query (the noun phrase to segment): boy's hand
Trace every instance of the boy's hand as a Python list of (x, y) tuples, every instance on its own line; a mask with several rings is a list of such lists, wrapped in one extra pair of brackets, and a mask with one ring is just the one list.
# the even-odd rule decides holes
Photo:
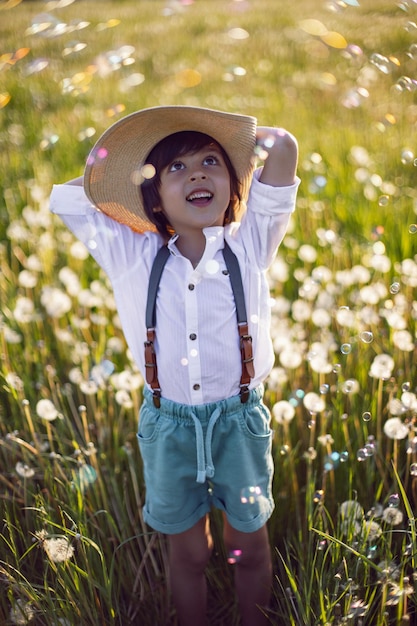
[(264, 166), (260, 178), (260, 182), (273, 186), (288, 186), (294, 184), (297, 165), (298, 155), (298, 145), (294, 136), (284, 129), (280, 128), (266, 127), (257, 127), (257, 145), (260, 149), (262, 158), (264, 158)]

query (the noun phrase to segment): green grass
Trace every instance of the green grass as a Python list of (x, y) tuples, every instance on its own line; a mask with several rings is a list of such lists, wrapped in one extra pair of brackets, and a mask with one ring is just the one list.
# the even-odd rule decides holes
[[(296, 212), (271, 273), (276, 368), (267, 384), (266, 399), (272, 409), (282, 400), (294, 407), (293, 419), (275, 422), (275, 511), (269, 525), (275, 572), (270, 620), (275, 625), (405, 625), (416, 621), (416, 550), (417, 462), (416, 423), (417, 213), (415, 128), (417, 121), (415, 58), (417, 7), (414, 1), (360, 0), (360, 7), (351, 2), (194, 0), (191, 4), (157, 0), (92, 1), (0, 3), (0, 190), (0, 512), (0, 624), (69, 625), (176, 625), (176, 618), (166, 590), (166, 547), (164, 538), (146, 528), (141, 517), (144, 489), (136, 432), (142, 385), (124, 342), (106, 277), (89, 258), (84, 258), (60, 221), (48, 213), (51, 184), (81, 175), (88, 150), (107, 125), (131, 111), (160, 104), (193, 104), (256, 115), (260, 124), (284, 126), (298, 137), (300, 149), (299, 173), (302, 180)], [(213, 516), (216, 549), (208, 572), (211, 625), (239, 624), (233, 592), (233, 570), (221, 545), (221, 518)], [(308, 31), (307, 19), (314, 19), (346, 39), (347, 48), (333, 48)], [(59, 32), (33, 30), (42, 13), (68, 25)], [(386, 354), (393, 358), (392, 368), (371, 376), (375, 357)], [(115, 372), (91, 383), (93, 368), (108, 360)], [(50, 400), (59, 417), (53, 421), (43, 419), (39, 400)], [(400, 439), (384, 425), (396, 416), (406, 435)], [(109, 62), (109, 50), (126, 54), (119, 67)], [(247, 31), (248, 37), (236, 40), (229, 35), (234, 27)], [(349, 515), (339, 513), (347, 500), (358, 503)], [(309, 392), (315, 393), (322, 405), (308, 406)], [(287, 355), (300, 354), (299, 364), (293, 367)], [(51, 306), (53, 296), (65, 307), (59, 312)], [(324, 367), (318, 367), (314, 355), (323, 352)], [(137, 86), (127, 87), (134, 74)]]

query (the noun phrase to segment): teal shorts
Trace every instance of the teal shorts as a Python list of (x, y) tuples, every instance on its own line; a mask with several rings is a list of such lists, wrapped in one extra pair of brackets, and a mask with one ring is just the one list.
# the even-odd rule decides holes
[(191, 528), (213, 507), (223, 510), (231, 526), (242, 532), (253, 532), (262, 527), (272, 514), (274, 503), (272, 496), (272, 483), (273, 471), (271, 418), (269, 411), (263, 402), (263, 386), (251, 391), (247, 403), (241, 403), (240, 396), (232, 397), (218, 402), (194, 406), (183, 405), (161, 398), (161, 405), (159, 409), (154, 406), (152, 394), (146, 387), (139, 418), (138, 439), (143, 462), (146, 491), (144, 518), (147, 524), (158, 531), (167, 534), (181, 533)]

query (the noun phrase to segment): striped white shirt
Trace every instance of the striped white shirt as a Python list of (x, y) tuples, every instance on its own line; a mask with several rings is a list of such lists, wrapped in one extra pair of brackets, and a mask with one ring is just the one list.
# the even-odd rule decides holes
[[(211, 402), (237, 395), (240, 390), (241, 365), (235, 306), (229, 276), (222, 272), (226, 269), (222, 253), (225, 238), (238, 258), (243, 281), (250, 333), (253, 339), (255, 378), (251, 380), (250, 388), (256, 387), (267, 377), (274, 363), (274, 357), (270, 332), (270, 297), (266, 271), (274, 259), (287, 227), (290, 215), (294, 211), (299, 179), (290, 187), (272, 187), (259, 182), (259, 169), (253, 179), (246, 212), (240, 223), (205, 229), (206, 245), (204, 254), (196, 268), (177, 250), (175, 235), (169, 242), (170, 256), (162, 274), (156, 309), (156, 350), (159, 380), (163, 397), (181, 403), (192, 405)], [(58, 214), (75, 236), (85, 244), (91, 254), (109, 277), (126, 341), (141, 373), (145, 379), (144, 342), (146, 338), (145, 313), (149, 275), (155, 255), (162, 244), (161, 236), (152, 232), (138, 234), (97, 210), (87, 198), (82, 187), (66, 184), (54, 186), (50, 200), (51, 211)]]

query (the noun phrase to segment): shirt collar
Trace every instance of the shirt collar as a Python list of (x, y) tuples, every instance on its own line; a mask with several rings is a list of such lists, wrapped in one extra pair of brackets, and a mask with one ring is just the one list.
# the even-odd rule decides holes
[[(214, 226), (203, 229), (206, 240), (206, 247), (202, 259), (207, 260), (214, 257), (217, 251), (224, 248), (225, 230), (223, 226)], [(167, 245), (171, 253), (175, 256), (181, 256), (176, 244), (178, 237), (175, 233), (170, 239)]]

